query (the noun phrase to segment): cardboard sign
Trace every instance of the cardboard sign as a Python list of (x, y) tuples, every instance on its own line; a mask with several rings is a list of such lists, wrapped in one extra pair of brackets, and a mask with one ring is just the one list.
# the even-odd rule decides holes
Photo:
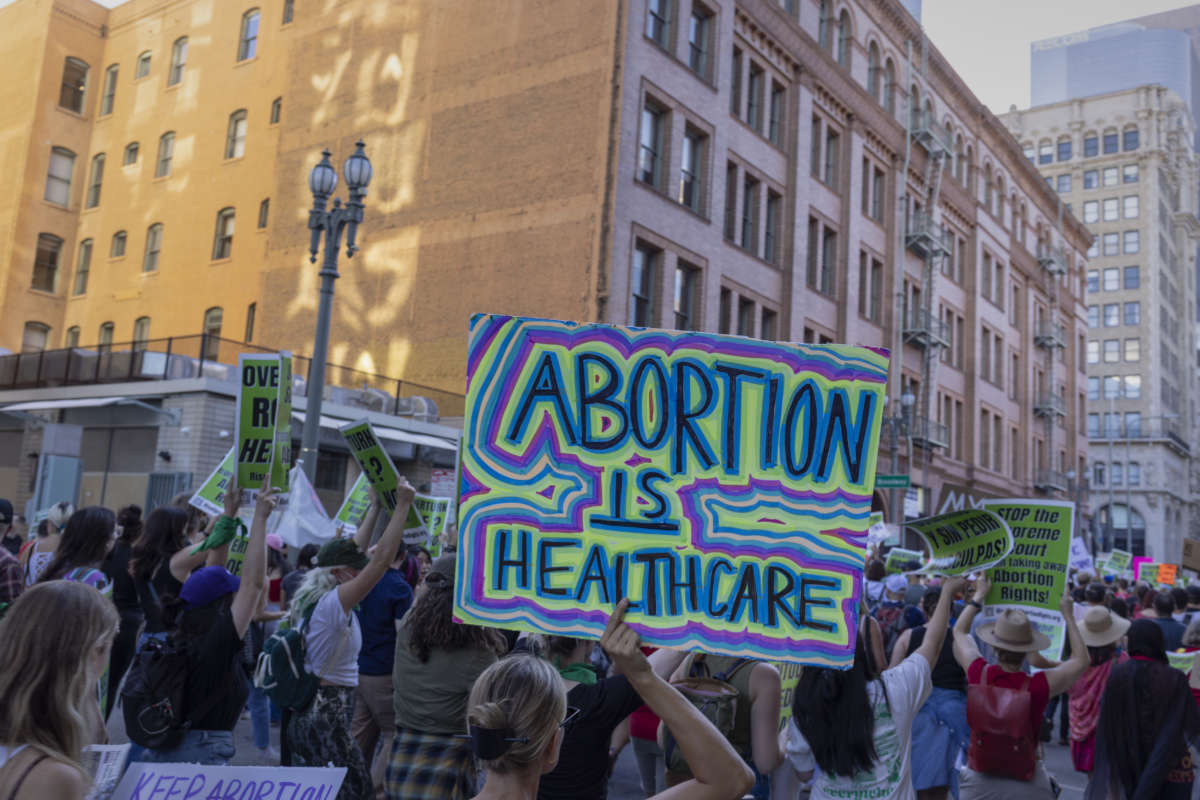
[(235, 465), (236, 448), (231, 448), (227, 454), (213, 471), (198, 488), (190, 499), (189, 504), (210, 516), (221, 515), (224, 511), (225, 492), (231, 484), (234, 475)]
[(239, 356), (239, 390), (235, 420), (236, 475), (239, 486), (252, 492), (260, 489), (269, 476), (271, 485), (287, 493), (291, 453), (291, 355), (282, 351), (277, 354), (243, 354)]
[(1069, 568), (1077, 570), (1085, 570), (1090, 572), (1094, 572), (1095, 568), (1091, 554), (1088, 550), (1085, 541), (1080, 537), (1073, 537), (1070, 543), (1069, 560)]
[(335, 800), (346, 772), (344, 767), (216, 766), (195, 764), (133, 762), (128, 768), (112, 796), (113, 800), (160, 800), (168, 797), (180, 800), (207, 800), (211, 798), (260, 798), (274, 800)]
[(1128, 571), (1132, 560), (1132, 554), (1126, 551), (1113, 548), (1106, 563), (1108, 571), (1114, 574), (1121, 575)]
[(360, 473), (336, 514), (334, 518), (335, 527), (341, 528), (346, 536), (354, 536), (369, 507), (368, 481), (365, 473)]
[(987, 510), (967, 510), (949, 513), (911, 522), (906, 526), (919, 534), (929, 547), (930, 557), (921, 569), (921, 573), (951, 576), (965, 575), (992, 567), (1006, 557), (1013, 549), (1013, 536), (1008, 526), (1000, 516)]
[(1184, 568), (1200, 572), (1200, 541), (1192, 539), (1184, 538), (1183, 545), (1181, 563)]
[(479, 315), (472, 319), (468, 357), (468, 392), (462, 457), (455, 615), (466, 623), (598, 638), (618, 598), (632, 601), (626, 619), (647, 644), (842, 668), (852, 664), (888, 358), (882, 351), (848, 346), (787, 345), (738, 337)]
[(919, 567), (925, 560), (925, 554), (920, 551), (897, 548), (893, 548), (888, 553), (885, 563), (886, 574), (901, 574), (908, 571), (916, 571), (911, 569), (911, 565), (915, 563)]
[(1059, 659), (1065, 637), (1065, 623), (1059, 610), (1059, 602), (1066, 589), (1070, 543), (1073, 534), (1074, 504), (1068, 501), (1014, 499), (986, 501), (985, 508), (998, 514), (1009, 525), (1013, 540), (1012, 552), (1002, 561), (988, 572), (993, 584), (985, 602), (985, 614), (989, 619), (1005, 608), (1021, 608), (1036, 627), (1051, 638), (1051, 647), (1041, 652), (1049, 658)]
[(1157, 583), (1169, 586), (1173, 586), (1176, 581), (1178, 565), (1172, 564), (1160, 564), (1157, 573)]
[(396, 493), (399, 482), (399, 474), (367, 419), (345, 425), (339, 429), (346, 441), (351, 453), (379, 498), (383, 507), (389, 512), (395, 509), (397, 501)]

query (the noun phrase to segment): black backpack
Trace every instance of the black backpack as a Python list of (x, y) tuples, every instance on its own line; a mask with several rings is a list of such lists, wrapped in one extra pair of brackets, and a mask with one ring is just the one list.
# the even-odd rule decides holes
[(171, 636), (164, 641), (149, 639), (139, 652), (127, 674), (121, 693), (121, 699), (127, 736), (135, 743), (152, 751), (176, 748), (194, 720), (203, 718), (228, 692), (228, 681), (225, 689), (213, 693), (194, 709), (188, 709), (188, 683), (192, 658), (189, 652)]

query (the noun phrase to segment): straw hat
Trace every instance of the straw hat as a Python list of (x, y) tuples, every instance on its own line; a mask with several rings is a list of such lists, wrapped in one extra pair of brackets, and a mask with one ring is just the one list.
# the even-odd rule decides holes
[(1081, 635), (1086, 647), (1102, 647), (1113, 644), (1126, 634), (1131, 625), (1130, 621), (1113, 614), (1109, 609), (1102, 606), (1095, 606), (1088, 609), (1083, 619), (1083, 624), (1081, 628)]
[(980, 625), (976, 632), (977, 636), (985, 642), (996, 648), (1009, 651), (1025, 653), (1043, 650), (1051, 644), (1049, 637), (1035, 629), (1024, 612), (1016, 609), (1007, 609), (997, 619)]

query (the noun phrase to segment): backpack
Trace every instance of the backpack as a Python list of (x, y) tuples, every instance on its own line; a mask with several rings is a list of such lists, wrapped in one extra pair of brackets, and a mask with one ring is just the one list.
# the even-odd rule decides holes
[(967, 694), (967, 719), (970, 732), (968, 763), (972, 770), (988, 775), (1026, 781), (1032, 780), (1036, 768), (1037, 742), (1030, 723), (1032, 697), (1029, 689), (1030, 679), (1026, 674), (1022, 689), (1009, 689), (988, 683), (988, 668), (985, 664), (980, 682), (969, 684)]
[(164, 641), (150, 638), (137, 654), (120, 693), (126, 730), (131, 741), (152, 751), (176, 748), (195, 719), (201, 719), (229, 693), (230, 682), (225, 683), (226, 688), (212, 694), (194, 709), (188, 709), (188, 683), (192, 655), (171, 636)]
[(884, 644), (885, 658), (890, 659), (896, 641), (904, 628), (904, 605), (880, 605), (873, 615), (880, 626)]
[[(738, 702), (742, 693), (729, 682), (742, 667), (754, 663), (750, 658), (738, 659), (727, 671), (711, 677), (707, 677), (708, 667), (702, 662), (692, 664), (689, 677), (673, 682), (672, 686), (680, 692), (726, 739), (731, 741), (735, 730)], [(666, 770), (681, 776), (691, 776), (691, 771), (670, 729), (664, 725), (663, 748)]]
[(298, 712), (305, 710), (314, 700), (320, 680), (306, 669), (307, 646), (304, 630), (316, 607), (314, 603), (306, 610), (299, 626), (282, 625), (264, 643), (258, 655), (254, 676), (254, 685), (263, 690), (277, 707)]

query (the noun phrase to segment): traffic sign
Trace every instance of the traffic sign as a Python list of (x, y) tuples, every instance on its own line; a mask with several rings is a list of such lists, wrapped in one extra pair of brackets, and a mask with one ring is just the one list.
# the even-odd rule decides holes
[(901, 488), (905, 489), (910, 487), (910, 476), (906, 474), (886, 475), (888, 474), (876, 474), (875, 479), (875, 488), (879, 489), (890, 488)]

